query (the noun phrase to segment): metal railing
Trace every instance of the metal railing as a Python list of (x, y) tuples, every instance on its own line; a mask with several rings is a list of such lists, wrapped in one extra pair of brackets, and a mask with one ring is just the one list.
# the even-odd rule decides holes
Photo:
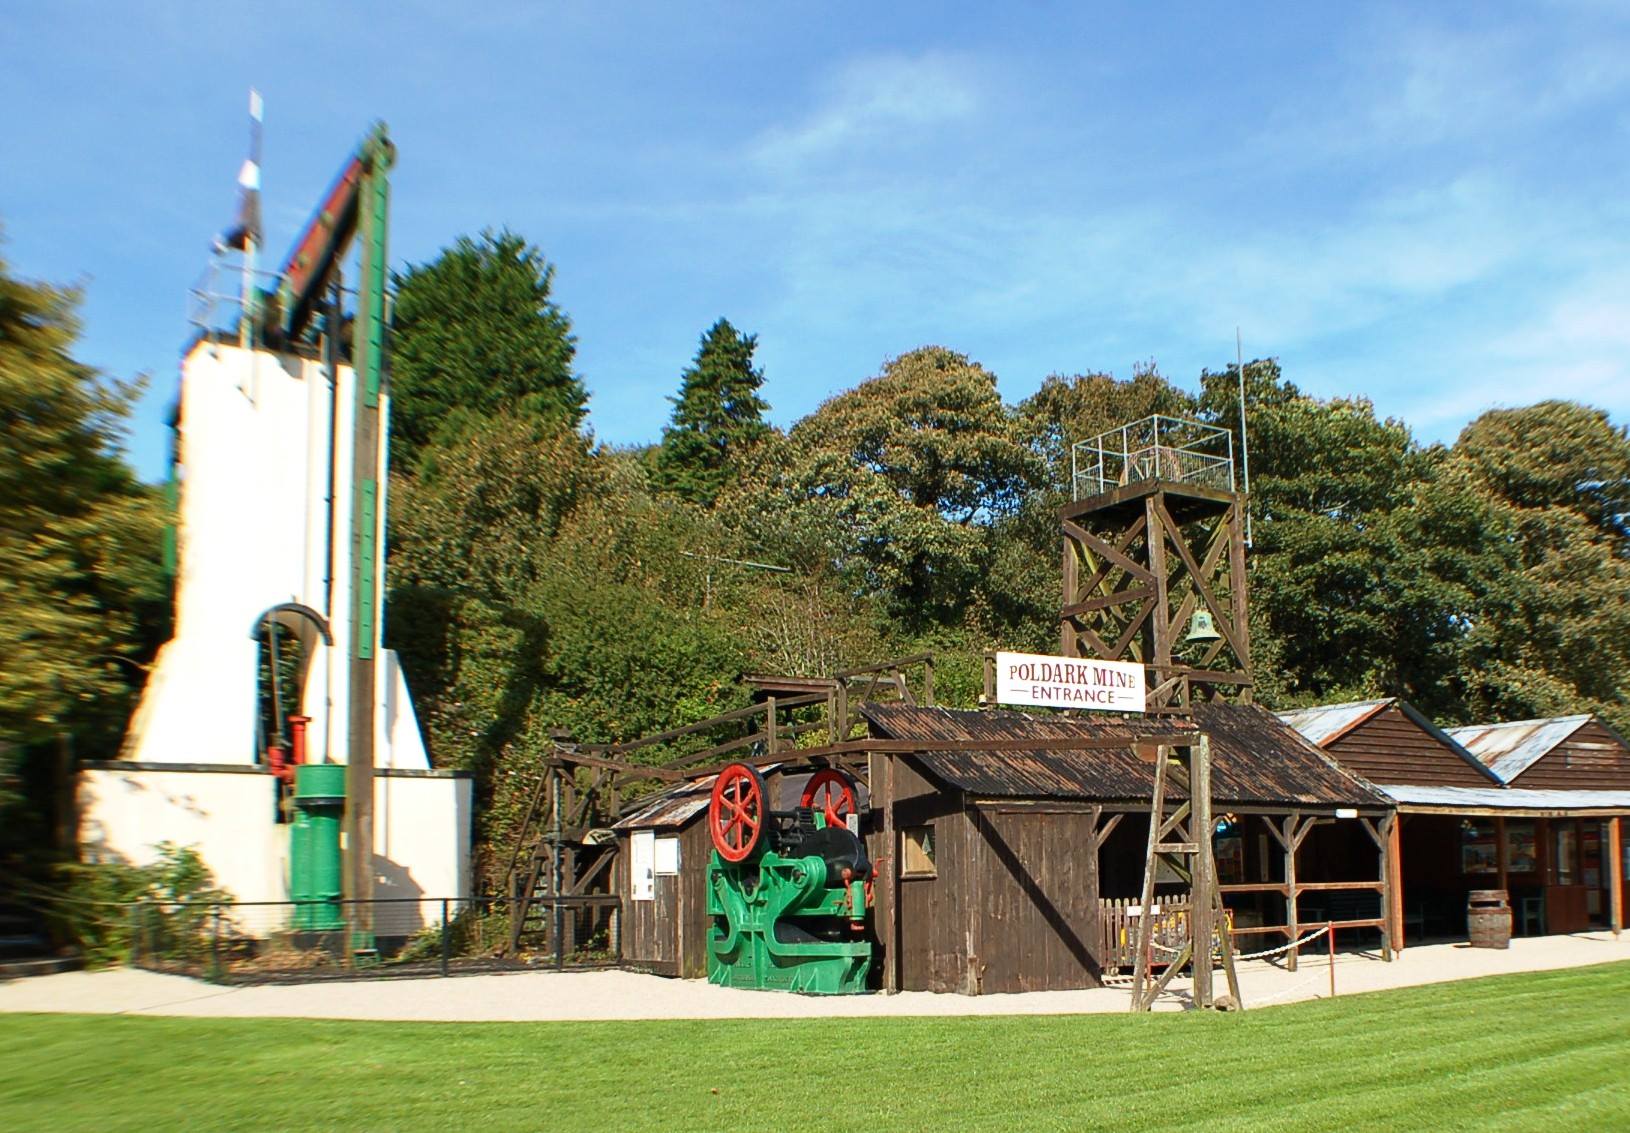
[(1113, 490), (1117, 487), (1156, 479), (1203, 486), (1233, 492), (1235, 481), (1231, 430), (1195, 421), (1156, 414), (1104, 432), (1071, 446), (1072, 499), (1083, 499)]
[(591, 900), (562, 898), (561, 916), (556, 918), (549, 899), (536, 900), (533, 907), (554, 923), (565, 922), (570, 931), (550, 935), (542, 952), (503, 957), (509, 933), (510, 902), (499, 898), (405, 898), (366, 900), (255, 902), (223, 901), (167, 902), (146, 900), (119, 907), (129, 939), (129, 962), (134, 966), (228, 983), (291, 982), (337, 978), (432, 976), (544, 966), (579, 968), (613, 966), (620, 957), (620, 900), (614, 896)]

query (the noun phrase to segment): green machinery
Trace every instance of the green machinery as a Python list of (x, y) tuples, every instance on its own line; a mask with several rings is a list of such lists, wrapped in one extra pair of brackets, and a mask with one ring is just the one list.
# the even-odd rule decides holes
[(853, 819), (857, 813), (855, 785), (843, 772), (827, 769), (812, 775), (794, 812), (772, 812), (767, 786), (759, 771), (746, 763), (729, 764), (717, 777), (710, 800), (708, 822), (714, 849), (708, 868), (708, 979), (724, 986), (824, 994), (865, 992), (875, 947), (868, 938), (871, 881), (875, 873)]
[(345, 919), (339, 902), (342, 892), (341, 826), (345, 804), (346, 766), (338, 764), (304, 764), (295, 768), (294, 811), (290, 847), (290, 897), (297, 903), (291, 927), (298, 931), (333, 931), (345, 928)]

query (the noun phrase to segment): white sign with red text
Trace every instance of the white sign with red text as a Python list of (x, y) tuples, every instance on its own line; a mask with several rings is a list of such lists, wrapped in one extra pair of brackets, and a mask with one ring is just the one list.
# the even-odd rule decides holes
[(1145, 672), (1143, 664), (998, 651), (995, 656), (996, 703), (1139, 713), (1146, 712)]

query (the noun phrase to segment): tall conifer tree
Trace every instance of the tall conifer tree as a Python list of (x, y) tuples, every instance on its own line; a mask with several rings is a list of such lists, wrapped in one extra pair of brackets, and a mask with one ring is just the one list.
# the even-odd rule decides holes
[(752, 365), (757, 336), (741, 334), (723, 317), (704, 334), (694, 363), (684, 371), (671, 423), (665, 430), (656, 461), (659, 482), (669, 491), (693, 503), (710, 508), (732, 477), (742, 453), (765, 437), (769, 429), (762, 416), (769, 406), (756, 394), (763, 381), (763, 372)]

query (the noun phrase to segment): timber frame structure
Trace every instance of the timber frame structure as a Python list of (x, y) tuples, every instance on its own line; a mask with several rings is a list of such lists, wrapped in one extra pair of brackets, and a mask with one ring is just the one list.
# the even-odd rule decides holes
[[(1147, 667), (1150, 710), (1178, 709), (1228, 693), (1249, 703), (1254, 682), (1250, 644), (1244, 534), (1246, 499), (1231, 489), (1196, 480), (1144, 479), (1119, 484), (1065, 506), (1058, 511), (1063, 537), (1060, 649), (1063, 656), (1139, 662)], [(1209, 640), (1183, 637), (1194, 614), (1209, 613), (1217, 635)], [(1149, 465), (1155, 475), (1181, 476), (1176, 457)]]
[[(560, 967), (582, 937), (603, 930), (615, 936), (614, 913), (620, 898), (608, 888), (618, 849), (608, 830), (638, 801), (661, 791), (714, 773), (725, 759), (767, 765), (797, 760), (843, 769), (865, 781), (867, 758), (853, 743), (861, 703), (883, 699), (914, 706), (934, 704), (933, 655), (919, 654), (837, 672), (828, 677), (747, 676), (758, 703), (678, 728), (618, 743), (580, 743), (564, 732), (551, 733), (553, 743), (517, 833), (501, 882), (510, 922), (505, 952), (513, 956), (527, 940), (542, 940)], [(798, 745), (823, 733), (827, 744), (812, 749)]]

